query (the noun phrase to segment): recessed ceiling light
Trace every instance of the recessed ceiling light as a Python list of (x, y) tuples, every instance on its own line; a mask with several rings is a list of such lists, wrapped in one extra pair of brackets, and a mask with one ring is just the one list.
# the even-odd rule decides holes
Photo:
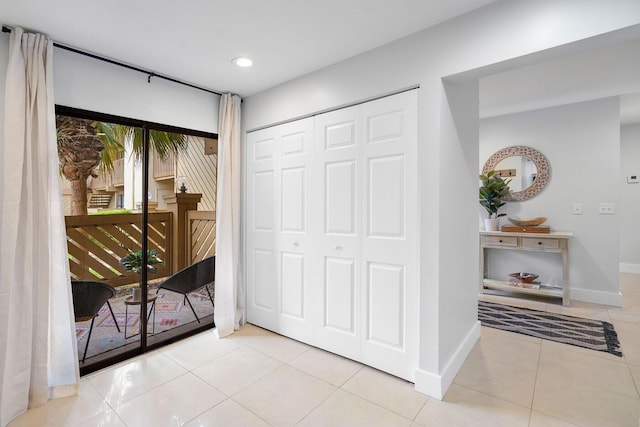
[(253, 61), (249, 58), (245, 57), (235, 57), (237, 58), (233, 58), (231, 62), (236, 65), (240, 67), (250, 67), (253, 65)]

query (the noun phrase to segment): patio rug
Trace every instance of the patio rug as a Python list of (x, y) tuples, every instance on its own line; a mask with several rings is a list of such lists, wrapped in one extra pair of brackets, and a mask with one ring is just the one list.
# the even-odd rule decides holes
[(607, 322), (534, 310), (487, 302), (479, 301), (478, 306), (478, 317), (482, 325), (517, 333), (605, 352), (622, 357), (619, 340), (612, 324)]
[[(125, 344), (139, 340), (139, 335), (124, 339), (125, 311), (124, 295), (110, 300), (116, 319), (120, 328), (119, 333), (106, 303), (100, 310), (95, 322), (87, 355), (87, 364), (91, 357), (98, 355), (119, 347)], [(185, 306), (183, 296), (172, 292), (160, 292), (156, 301), (154, 332), (156, 334), (164, 332), (176, 327), (195, 322), (197, 322), (189, 306)], [(206, 316), (210, 316), (213, 312), (213, 306), (207, 295), (202, 290), (188, 294), (196, 312), (201, 319)], [(76, 331), (79, 359), (81, 359), (85, 348), (91, 321), (76, 322)], [(139, 325), (139, 306), (130, 306), (128, 310), (127, 323), (127, 334), (137, 334)]]

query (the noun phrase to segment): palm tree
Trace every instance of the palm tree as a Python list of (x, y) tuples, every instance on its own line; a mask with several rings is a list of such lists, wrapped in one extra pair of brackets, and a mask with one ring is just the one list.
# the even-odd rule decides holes
[(100, 162), (100, 153), (106, 148), (103, 140), (98, 136), (92, 121), (65, 116), (56, 116), (58, 153), (60, 164), (60, 171), (71, 184), (72, 190), (72, 215), (87, 215), (87, 180), (89, 176), (98, 177), (94, 171)]
[[(102, 122), (94, 122), (95, 128), (105, 144), (105, 149), (101, 153), (101, 161), (99, 167), (101, 171), (109, 172), (113, 172), (113, 161), (122, 157), (125, 151), (125, 141), (132, 140), (132, 154), (137, 160), (142, 156), (143, 146), (143, 133), (142, 128)], [(164, 159), (171, 155), (187, 148), (187, 135), (154, 130), (150, 130), (149, 135), (150, 151), (155, 152), (159, 155), (160, 159)]]
[[(72, 184), (72, 215), (87, 215), (87, 180), (89, 176), (98, 177), (95, 171), (96, 167), (103, 172), (109, 172), (113, 171), (114, 160), (121, 158), (125, 152), (125, 141), (132, 140), (132, 155), (139, 159), (142, 155), (143, 143), (142, 128), (93, 121), (65, 116), (56, 116), (57, 128), (58, 150), (61, 172)], [(187, 147), (187, 137), (181, 134), (152, 130), (149, 133), (150, 150), (157, 152), (162, 159)]]

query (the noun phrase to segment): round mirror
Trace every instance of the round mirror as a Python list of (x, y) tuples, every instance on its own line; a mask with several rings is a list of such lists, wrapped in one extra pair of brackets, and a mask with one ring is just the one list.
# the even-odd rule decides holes
[(548, 182), (550, 174), (550, 166), (545, 156), (538, 151), (530, 147), (522, 146), (513, 146), (502, 149), (495, 153), (488, 159), (483, 168), (483, 175), (492, 170), (504, 179), (511, 179), (509, 186), (511, 191), (507, 201), (522, 201), (530, 199), (541, 192), (546, 186)]

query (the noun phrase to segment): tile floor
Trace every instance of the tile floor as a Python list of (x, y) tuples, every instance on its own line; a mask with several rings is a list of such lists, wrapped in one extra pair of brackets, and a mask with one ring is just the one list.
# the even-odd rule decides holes
[[(53, 400), (48, 405), (31, 410), (11, 423), (9, 427), (30, 426), (270, 426), (532, 426), (639, 426), (640, 415), (640, 275), (623, 274), (621, 288), (625, 298), (625, 308), (616, 308), (575, 302), (571, 308), (545, 303), (507, 299), (510, 304), (610, 321), (614, 324), (622, 343), (623, 359), (603, 353), (483, 327), (480, 338), (442, 402), (414, 392), (412, 384), (359, 364), (271, 333), (248, 324), (229, 339), (217, 340), (211, 331), (82, 378), (78, 397)], [(491, 301), (500, 297), (482, 296)]]

